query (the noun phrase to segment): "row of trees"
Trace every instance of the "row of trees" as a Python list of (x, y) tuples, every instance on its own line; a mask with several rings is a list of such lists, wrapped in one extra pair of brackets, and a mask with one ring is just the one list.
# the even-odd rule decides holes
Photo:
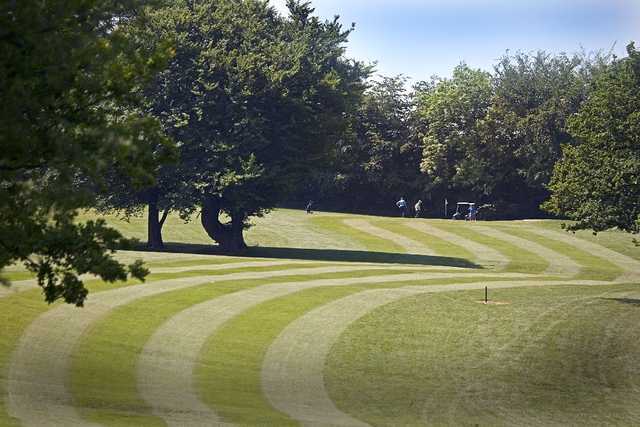
[(465, 199), (496, 204), (502, 217), (528, 217), (541, 215), (540, 204), (550, 196), (548, 187), (554, 166), (561, 157), (563, 145), (579, 144), (579, 135), (570, 133), (567, 120), (578, 111), (594, 89), (596, 77), (610, 66), (611, 58), (599, 55), (551, 55), (544, 52), (530, 54), (522, 53), (506, 56), (499, 60), (492, 73), (462, 65), (455, 68), (450, 79), (437, 78), (415, 85), (412, 91), (406, 90), (406, 81), (400, 77), (386, 78), (371, 84), (352, 120), (351, 133), (337, 143), (331, 182), (323, 175), (318, 177), (304, 189), (310, 193), (319, 192), (328, 205), (338, 208), (383, 213), (394, 207), (393, 201), (402, 195), (431, 202), (432, 214), (441, 214), (441, 202), (446, 198), (452, 201)]
[[(113, 260), (111, 252), (130, 243), (102, 221), (76, 222), (77, 209), (92, 207), (129, 216), (148, 211), (149, 247), (162, 248), (162, 225), (172, 211), (188, 221), (198, 215), (204, 230), (227, 252), (244, 250), (243, 232), (252, 216), (261, 215), (289, 198), (310, 198), (336, 208), (382, 212), (400, 195), (435, 201), (460, 197), (500, 203), (515, 215), (532, 215), (552, 191), (546, 210), (578, 220), (577, 226), (601, 229), (614, 225), (637, 232), (638, 168), (638, 54), (630, 44), (628, 59), (543, 54), (506, 55), (491, 73), (459, 65), (451, 78), (419, 83), (409, 92), (403, 76), (372, 80), (373, 67), (344, 57), (344, 51), (351, 29), (344, 29), (338, 20), (320, 21), (308, 2), (288, 1), (289, 15), (283, 17), (261, 0), (54, 0), (46, 2), (8, 2), (0, 15), (0, 96), (3, 100), (0, 119), (0, 267), (21, 261), (36, 274), (49, 302), (61, 299), (81, 306), (87, 294), (78, 274), (93, 273), (107, 280), (121, 280), (130, 275), (143, 279), (147, 272), (138, 262), (126, 267)], [(598, 160), (598, 169), (591, 174), (584, 172)]]

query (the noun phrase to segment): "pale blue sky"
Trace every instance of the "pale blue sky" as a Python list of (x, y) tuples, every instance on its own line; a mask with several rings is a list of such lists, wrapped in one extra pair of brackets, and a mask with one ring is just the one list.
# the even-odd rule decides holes
[[(552, 52), (575, 52), (583, 48), (587, 51), (602, 50), (608, 51), (615, 44), (614, 53), (624, 57), (625, 47), (632, 39), (640, 46), (640, 0), (383, 0), (312, 0), (317, 15), (329, 19), (340, 14), (342, 23), (347, 27), (356, 22), (356, 31), (351, 35), (347, 56), (366, 61), (378, 61), (378, 72), (385, 75), (405, 74), (414, 80), (427, 80), (431, 75), (449, 76), (453, 68), (463, 60), (471, 66), (491, 70), (496, 58), (502, 56), (507, 49), (514, 51), (530, 51), (540, 49)], [(269, 0), (278, 10), (285, 11), (286, 0)]]

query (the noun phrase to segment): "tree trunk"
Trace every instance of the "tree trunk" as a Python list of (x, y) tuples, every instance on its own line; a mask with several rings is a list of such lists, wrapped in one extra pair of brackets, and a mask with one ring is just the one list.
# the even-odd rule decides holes
[(222, 224), (219, 220), (219, 216), (221, 208), (220, 203), (220, 199), (214, 196), (206, 196), (204, 199), (201, 214), (201, 222), (203, 227), (210, 238), (217, 242), (224, 251), (234, 253), (241, 252), (248, 248), (243, 238), (244, 221), (244, 215), (240, 213), (231, 213), (231, 222), (227, 224)]
[(170, 209), (165, 210), (162, 216), (162, 219), (159, 218), (158, 199), (157, 191), (153, 191), (149, 199), (148, 208), (148, 241), (147, 246), (152, 249), (163, 249), (164, 245), (162, 237), (162, 227)]

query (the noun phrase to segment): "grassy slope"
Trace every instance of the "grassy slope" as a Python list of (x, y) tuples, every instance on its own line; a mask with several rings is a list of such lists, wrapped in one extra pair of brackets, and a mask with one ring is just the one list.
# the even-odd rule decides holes
[(77, 399), (77, 406), (81, 407), (86, 418), (96, 422), (119, 426), (154, 425), (161, 422), (153, 417), (147, 405), (137, 397), (136, 380), (136, 361), (144, 345), (158, 327), (173, 315), (191, 306), (225, 294), (242, 290), (261, 285), (318, 279), (325, 279), (347, 277), (364, 277), (399, 273), (391, 269), (318, 274), (310, 276), (292, 275), (266, 279), (222, 281), (211, 285), (204, 285), (185, 290), (180, 290), (146, 298), (133, 304), (126, 305), (115, 310), (107, 317), (93, 325), (75, 353), (73, 363), (72, 390)]
[[(161, 425), (160, 420), (149, 416), (149, 411), (136, 395), (134, 371), (136, 355), (157, 326), (176, 312), (197, 302), (246, 287), (277, 281), (304, 280), (299, 277), (280, 277), (273, 279), (224, 283), (214, 289), (203, 287), (157, 296), (119, 309), (93, 326), (81, 343), (75, 356), (72, 389), (79, 405), (90, 419), (112, 425)], [(259, 359), (274, 336), (292, 320), (310, 308), (363, 287), (315, 290), (265, 303), (229, 322), (221, 332), (213, 337), (202, 357), (202, 368), (197, 372), (203, 398), (240, 424), (250, 424), (260, 416), (280, 418), (264, 406), (266, 402), (259, 389)], [(248, 232), (247, 241), (262, 247), (256, 254), (317, 260), (447, 264), (438, 259), (426, 257), (416, 258), (402, 254), (393, 254), (401, 250), (395, 244), (358, 231), (341, 223), (347, 215), (327, 214), (307, 215), (299, 211), (279, 210), (257, 221), (257, 226)], [(564, 320), (545, 315), (537, 319), (535, 314), (546, 313), (544, 306), (555, 307), (556, 301), (576, 299), (584, 291), (572, 288), (559, 297), (550, 290), (513, 290), (513, 303), (507, 310), (515, 309), (517, 297), (523, 302), (530, 298), (537, 301), (530, 310), (512, 312), (507, 318), (513, 320), (519, 316), (545, 330), (557, 326), (565, 342), (589, 340), (593, 330), (610, 334), (613, 326), (627, 333), (637, 323), (629, 304), (606, 304), (594, 319), (581, 318), (590, 329), (570, 328)], [(440, 316), (431, 317), (431, 322), (450, 326), (440, 331), (447, 336), (431, 335), (420, 338), (433, 342), (442, 342), (443, 368), (453, 371), (460, 368), (461, 358), (484, 357), (496, 365), (509, 362), (513, 371), (529, 367), (518, 363), (540, 364), (528, 352), (515, 362), (486, 353), (481, 342), (472, 339), (468, 353), (460, 355), (447, 345), (452, 330), (469, 338), (481, 333), (472, 309), (456, 304), (445, 305), (453, 294), (424, 297), (415, 304), (419, 306), (441, 300), (435, 310)], [(2, 391), (10, 354), (22, 332), (35, 317), (47, 309), (38, 291), (30, 291), (0, 299), (3, 328), (0, 338), (0, 391)], [(345, 335), (332, 356), (329, 373), (331, 389), (340, 406), (358, 415), (359, 403), (344, 395), (358, 369), (350, 370), (360, 359), (361, 353), (351, 353), (345, 339), (367, 327), (360, 322)], [(444, 221), (431, 221), (432, 225), (491, 246), (507, 255), (511, 260), (507, 270), (531, 273), (543, 271), (547, 262), (534, 254), (475, 232), (472, 224)], [(403, 303), (393, 319), (405, 322), (409, 334), (399, 334), (397, 338), (405, 347), (404, 354), (412, 355), (415, 366), (424, 367), (430, 360), (422, 348), (409, 345), (414, 333), (410, 326), (423, 320), (428, 314)], [(197, 223), (183, 224), (178, 218), (169, 218), (164, 239), (169, 242), (206, 244), (210, 242)], [(244, 259), (210, 256), (204, 261), (196, 256), (153, 255), (150, 265), (161, 267), (211, 264), (213, 270), (218, 263), (237, 262)], [(595, 236), (581, 232), (578, 237), (594, 241), (638, 259), (640, 254), (633, 246), (628, 235), (609, 231)], [(584, 277), (609, 278), (616, 272), (609, 262), (578, 251), (571, 251), (568, 255), (583, 266)], [(566, 251), (568, 247), (517, 229), (519, 222), (511, 223), (489, 223), (535, 241), (552, 249)], [(109, 218), (109, 222), (129, 236), (144, 239), (144, 221), (140, 219), (128, 223)], [(382, 378), (391, 373), (385, 365), (372, 365), (372, 379), (380, 378), (379, 391), (395, 395), (397, 383), (386, 384)], [(395, 232), (409, 234), (399, 220), (360, 216)], [(445, 242), (438, 242), (439, 256), (468, 256), (465, 250)], [(498, 336), (514, 334), (522, 327), (506, 320), (491, 327)], [(387, 347), (377, 347), (361, 339), (353, 345), (371, 346), (370, 360), (387, 360)], [(474, 392), (458, 384), (455, 389), (458, 402), (473, 402)], [(624, 349), (630, 351), (628, 359), (615, 352), (617, 368), (628, 369), (627, 362), (635, 362), (635, 348)], [(582, 397), (599, 396), (603, 384), (594, 382), (592, 388), (577, 389)], [(544, 370), (542, 375), (534, 378), (542, 384), (554, 384), (555, 370)], [(527, 222), (527, 226), (559, 229), (559, 221)], [(152, 280), (190, 276), (196, 272), (153, 274)], [(425, 421), (412, 410), (396, 402), (401, 411), (413, 422)], [(365, 406), (366, 417), (385, 424), (374, 406)], [(424, 408), (439, 410), (450, 401), (449, 397), (425, 404)], [(486, 414), (477, 419), (487, 420), (510, 419), (511, 412), (495, 412), (494, 418)], [(610, 387), (626, 387), (613, 372), (604, 372), (605, 377), (615, 377)], [(114, 286), (91, 281), (93, 291), (110, 290)], [(0, 425), (10, 425), (8, 418), (0, 400)], [(543, 360), (557, 361), (548, 347), (543, 347)], [(507, 390), (515, 385), (506, 381), (514, 376), (501, 380), (496, 387)], [(210, 349), (225, 342), (225, 352), (213, 354)], [(14, 279), (28, 277), (18, 270), (11, 270)], [(512, 356), (531, 347), (513, 346)], [(246, 406), (234, 407), (233, 402), (248, 398)], [(502, 405), (504, 395), (488, 394)], [(339, 273), (330, 277), (354, 277), (355, 273)], [(620, 420), (630, 420), (628, 411), (621, 411)], [(271, 267), (259, 269), (241, 269), (235, 271), (270, 271)], [(453, 324), (446, 319), (452, 315), (463, 320)], [(393, 366), (402, 367), (403, 360), (393, 359)], [(379, 270), (359, 275), (389, 274)], [(534, 393), (545, 409), (545, 399)], [(131, 253), (124, 258), (132, 259), (140, 255)], [(529, 414), (521, 407), (516, 414)], [(613, 342), (613, 346), (621, 346), (624, 342)], [(477, 371), (466, 371), (466, 375), (474, 375)], [(379, 337), (383, 342), (394, 337)], [(529, 381), (524, 387), (535, 387)], [(241, 389), (235, 383), (248, 385)], [(368, 336), (362, 331), (360, 338)], [(85, 218), (95, 217), (86, 213)]]
[[(11, 355), (24, 331), (35, 318), (57, 304), (51, 306), (44, 303), (40, 290), (31, 290), (0, 298), (0, 337), (0, 393), (5, 394), (6, 378)], [(131, 286), (137, 283), (120, 283), (112, 284), (93, 281), (86, 285), (91, 292), (98, 292), (108, 290), (120, 286)], [(9, 417), (6, 412), (4, 399), (0, 399), (0, 426), (9, 426), (18, 425), (17, 421)]]
[(492, 297), (511, 303), (503, 306), (486, 306), (477, 303), (477, 292), (462, 292), (411, 297), (377, 309), (351, 326), (334, 347), (327, 364), (327, 382), (331, 395), (340, 408), (374, 425), (587, 425), (636, 425), (640, 419), (639, 397), (636, 382), (640, 373), (640, 331), (631, 325), (640, 321), (639, 292), (635, 286), (616, 286), (605, 288), (561, 288), (501, 290)]
[(451, 233), (457, 234), (463, 237), (491, 247), (506, 255), (510, 261), (504, 271), (510, 272), (541, 273), (548, 267), (548, 263), (544, 259), (532, 252), (524, 250), (508, 242), (491, 237), (480, 233), (474, 230), (474, 224), (471, 224), (457, 221), (442, 220), (438, 221), (434, 221), (433, 225)]

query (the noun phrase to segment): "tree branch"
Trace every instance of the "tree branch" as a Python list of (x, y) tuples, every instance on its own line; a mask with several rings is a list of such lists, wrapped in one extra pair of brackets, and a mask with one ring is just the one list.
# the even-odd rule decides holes
[(165, 209), (159, 222), (160, 229), (161, 228), (162, 228), (167, 218), (171, 208), (171, 206), (170, 206)]

